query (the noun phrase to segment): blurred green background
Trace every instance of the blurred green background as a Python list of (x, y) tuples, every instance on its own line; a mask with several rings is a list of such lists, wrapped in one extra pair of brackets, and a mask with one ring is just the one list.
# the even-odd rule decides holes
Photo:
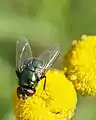
[[(92, 35), (96, 35), (96, 0), (0, 0), (0, 80), (0, 120), (13, 120), (13, 105), (12, 97), (14, 91), (15, 91), (17, 83), (17, 78), (15, 74), (15, 44), (17, 39), (23, 36), (26, 36), (29, 40), (30, 44), (31, 44), (34, 56), (38, 55), (44, 50), (50, 46), (55, 45), (53, 44), (59, 43), (61, 48), (61, 54), (54, 66), (61, 69), (62, 68), (62, 64), (63, 56), (67, 51), (70, 47), (73, 39), (79, 39), (82, 34)], [(75, 116), (71, 119), (74, 120), (96, 120), (96, 98), (88, 97), (89, 98), (84, 98), (79, 95), (78, 96), (78, 101), (77, 108), (75, 114)]]

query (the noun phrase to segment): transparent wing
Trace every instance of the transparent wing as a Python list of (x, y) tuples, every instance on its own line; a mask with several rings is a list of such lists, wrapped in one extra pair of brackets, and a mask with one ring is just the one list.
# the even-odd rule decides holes
[(48, 71), (51, 67), (52, 65), (55, 61), (59, 55), (60, 53), (59, 45), (55, 45), (54, 47), (49, 49), (40, 55), (38, 58), (39, 59), (43, 62), (42, 70), (44, 70), (44, 72)]
[(23, 64), (26, 59), (31, 58), (32, 58), (32, 53), (31, 48), (26, 38), (25, 37), (19, 40), (17, 40), (16, 45), (16, 68), (20, 68)]

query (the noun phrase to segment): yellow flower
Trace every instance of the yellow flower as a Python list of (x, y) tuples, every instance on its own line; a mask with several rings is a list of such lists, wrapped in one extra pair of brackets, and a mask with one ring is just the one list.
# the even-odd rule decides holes
[(43, 90), (44, 80), (44, 79), (39, 82), (36, 88), (36, 93), (32, 96), (27, 99), (28, 100), (18, 99), (16, 94), (15, 96), (14, 99), (14, 108), (16, 119), (17, 120), (70, 120), (74, 113), (75, 108), (76, 106), (77, 98), (76, 93), (74, 87), (74, 85), (69, 81), (68, 81), (66, 77), (65, 77), (63, 72), (58, 70), (51, 70), (46, 73), (47, 78), (45, 90)]
[(71, 50), (66, 54), (65, 58), (67, 70), (66, 69), (66, 74), (69, 79), (73, 82), (75, 87), (77, 91), (81, 93), (81, 94), (85, 96), (90, 95), (96, 95), (96, 36), (89, 36), (83, 35), (81, 38), (81, 40), (75, 40), (73, 41)]

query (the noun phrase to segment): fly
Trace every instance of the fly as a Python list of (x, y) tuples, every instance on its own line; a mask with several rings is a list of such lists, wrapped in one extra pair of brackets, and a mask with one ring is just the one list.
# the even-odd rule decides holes
[(17, 94), (18, 98), (21, 98), (26, 99), (31, 96), (36, 92), (36, 89), (35, 89), (38, 84), (38, 82), (44, 78), (45, 78), (43, 89), (44, 91), (46, 84), (46, 75), (45, 75), (46, 73), (51, 67), (59, 55), (60, 54), (60, 50), (58, 45), (56, 45), (53, 47), (45, 51), (36, 58), (35, 59), (32, 55), (32, 51), (30, 46), (29, 43), (26, 38), (24, 38), (20, 40), (17, 40), (16, 45), (16, 74), (18, 78), (18, 83)]

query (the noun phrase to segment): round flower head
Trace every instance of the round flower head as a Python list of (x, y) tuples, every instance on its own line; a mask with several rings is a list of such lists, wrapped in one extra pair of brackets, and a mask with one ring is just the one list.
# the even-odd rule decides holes
[(84, 35), (80, 38), (82, 39), (77, 41), (75, 39), (73, 42), (72, 47), (70, 51), (66, 54), (65, 59), (67, 67), (66, 74), (69, 79), (73, 82), (77, 91), (81, 93), (81, 94), (85, 96), (86, 95), (96, 95), (96, 36), (88, 36)]
[(69, 81), (68, 81), (66, 77), (65, 77), (63, 72), (58, 70), (50, 70), (52, 71), (48, 71), (46, 75), (46, 83), (45, 90), (43, 90), (44, 83), (44, 79), (39, 82), (36, 88), (36, 93), (32, 96), (27, 99), (28, 100), (18, 99), (17, 95), (15, 95), (14, 100), (14, 108), (16, 119), (17, 120), (70, 120), (73, 115), (76, 106), (77, 98), (76, 93), (73, 84)]

